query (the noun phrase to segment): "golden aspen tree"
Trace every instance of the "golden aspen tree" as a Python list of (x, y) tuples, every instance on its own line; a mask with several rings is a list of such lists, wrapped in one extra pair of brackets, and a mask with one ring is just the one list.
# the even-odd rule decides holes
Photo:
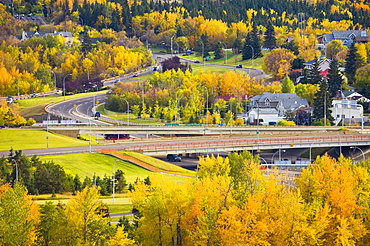
[(365, 208), (358, 203), (358, 198), (362, 191), (358, 189), (359, 185), (358, 181), (353, 170), (357, 168), (352, 165), (352, 160), (341, 157), (337, 161), (326, 155), (322, 157), (317, 157), (313, 165), (309, 166), (296, 181), (297, 185), (301, 192), (303, 198), (312, 209), (318, 211), (325, 206), (328, 206), (330, 210), (328, 218), (328, 222), (323, 233), (320, 238), (325, 241), (323, 245), (334, 245), (338, 243), (344, 243), (344, 245), (350, 245), (360, 240), (368, 233), (361, 217), (362, 211)]
[(165, 245), (174, 245), (176, 244), (183, 245), (186, 234), (182, 224), (186, 214), (189, 209), (190, 194), (187, 189), (187, 185), (181, 185), (168, 181), (159, 175), (151, 177), (151, 185), (146, 185), (141, 183), (135, 184), (135, 190), (131, 193), (133, 207), (138, 210), (141, 216), (138, 220), (138, 227), (136, 231), (137, 234), (140, 238), (139, 243), (150, 246)]
[(68, 202), (65, 207), (65, 215), (67, 218), (67, 224), (65, 234), (65, 240), (72, 245), (95, 245), (98, 243), (105, 242), (112, 232), (109, 227), (108, 221), (110, 221), (101, 210), (103, 204), (99, 197), (98, 189), (91, 187), (86, 187)]
[(3, 245), (33, 245), (37, 238), (36, 230), (36, 226), (39, 222), (39, 216), (38, 205), (32, 201), (30, 196), (27, 196), (27, 190), (23, 186), (15, 184), (13, 188), (8, 184), (0, 186), (0, 243)]

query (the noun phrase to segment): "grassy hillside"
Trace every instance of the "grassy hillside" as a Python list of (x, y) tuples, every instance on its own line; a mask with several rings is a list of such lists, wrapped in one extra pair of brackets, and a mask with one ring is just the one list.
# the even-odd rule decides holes
[(1, 140), (0, 151), (6, 151), (12, 148), (15, 150), (38, 149), (47, 148), (47, 142), (46, 138), (48, 135), (48, 142), (49, 148), (69, 147), (82, 146), (88, 145), (90, 143), (81, 140), (68, 137), (62, 135), (54, 134), (45, 130), (39, 129), (10, 129), (5, 128), (0, 130), (0, 138)]
[(44, 156), (40, 157), (41, 160), (46, 161), (54, 161), (54, 163), (61, 165), (67, 172), (73, 174), (73, 175), (78, 174), (81, 179), (84, 179), (86, 176), (93, 177), (94, 173), (101, 177), (112, 175), (115, 164), (115, 170), (121, 169), (125, 174), (126, 180), (130, 183), (132, 183), (138, 178), (142, 180), (148, 176), (157, 175), (162, 175), (174, 181), (179, 182), (184, 182), (187, 178), (170, 175), (154, 173), (129, 162), (123, 161), (112, 156), (98, 153), (81, 153), (77, 154), (62, 155), (50, 156)]

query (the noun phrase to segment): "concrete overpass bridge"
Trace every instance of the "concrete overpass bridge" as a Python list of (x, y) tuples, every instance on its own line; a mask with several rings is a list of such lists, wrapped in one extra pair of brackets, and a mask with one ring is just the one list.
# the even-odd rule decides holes
[(229, 126), (221, 125), (201, 125), (197, 124), (179, 125), (97, 125), (95, 122), (90, 124), (76, 125), (52, 125), (48, 126), (48, 129), (57, 133), (77, 137), (78, 134), (90, 134), (94, 135), (117, 134), (131, 134), (129, 135), (138, 134), (161, 135), (225, 135), (242, 134), (244, 135), (264, 133), (286, 133), (319, 132), (336, 131), (340, 129), (340, 126), (255, 126), (245, 125), (239, 126), (233, 125)]
[(117, 150), (124, 150), (137, 151), (149, 155), (165, 155), (171, 153), (186, 155), (193, 154), (200, 154), (228, 152), (248, 150), (253, 152), (263, 150), (283, 149), (288, 150), (300, 149), (304, 148), (309, 149), (321, 147), (338, 147), (340, 152), (342, 148), (347, 147), (358, 147), (358, 148), (370, 146), (370, 135), (329, 135), (325, 136), (310, 136), (288, 137), (278, 137), (231, 139), (199, 140), (184, 141), (180, 138), (178, 142), (175, 141), (162, 143), (160, 141), (133, 144), (131, 143), (126, 145), (123, 143), (121, 148)]

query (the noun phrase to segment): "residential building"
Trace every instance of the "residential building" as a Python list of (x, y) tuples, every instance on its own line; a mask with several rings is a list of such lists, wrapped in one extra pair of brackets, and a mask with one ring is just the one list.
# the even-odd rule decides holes
[(364, 43), (362, 42), (367, 42), (370, 37), (367, 31), (365, 30), (341, 30), (339, 31), (334, 31), (333, 30), (331, 34), (323, 34), (322, 37), (321, 41), (325, 46), (325, 48), (327, 44), (333, 40), (337, 40), (342, 41), (344, 45), (349, 47), (353, 43), (359, 42)]
[(16, 36), (20, 41), (24, 41), (30, 39), (34, 37), (44, 37), (48, 35), (56, 36), (57, 35), (64, 37), (66, 39), (65, 44), (67, 46), (68, 46), (72, 45), (73, 41), (73, 37), (71, 32), (57, 32), (49, 33), (41, 31), (23, 31), (21, 35)]
[(364, 110), (362, 105), (357, 103), (357, 101), (355, 100), (341, 99), (343, 100), (334, 100), (333, 99), (331, 111), (332, 109), (332, 115), (334, 118), (334, 124), (337, 125), (342, 121), (342, 124), (345, 123), (350, 125), (355, 123), (360, 124), (364, 123), (363, 122), (363, 114)]
[(303, 63), (305, 69), (310, 70), (312, 70), (315, 63), (317, 60), (319, 63), (319, 69), (322, 73), (323, 72), (328, 70), (330, 66), (331, 60), (326, 58), (321, 58), (320, 56), (320, 58), (309, 61), (305, 63)]
[(260, 95), (255, 96), (250, 99), (251, 103), (248, 113), (243, 116), (244, 120), (249, 122), (249, 124), (256, 124), (258, 121), (261, 124), (267, 124), (280, 121), (284, 119), (285, 114), (288, 112), (295, 112), (299, 109), (308, 109), (309, 105), (307, 100), (301, 98), (294, 93), (271, 93), (267, 92)]

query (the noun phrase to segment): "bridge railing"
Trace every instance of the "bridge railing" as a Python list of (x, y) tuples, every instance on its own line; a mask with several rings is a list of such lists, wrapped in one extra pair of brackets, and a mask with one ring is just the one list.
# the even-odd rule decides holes
[(270, 138), (255, 139), (233, 140), (204, 141), (192, 142), (167, 143), (165, 144), (143, 144), (130, 146), (125, 149), (130, 150), (138, 151), (145, 150), (152, 150), (175, 149), (189, 149), (196, 148), (219, 147), (242, 146), (254, 146), (258, 145), (279, 144), (287, 144), (304, 143), (311, 144), (313, 143), (320, 144), (320, 142), (338, 142), (359, 141), (363, 141), (370, 140), (370, 135), (360, 135), (356, 136), (352, 135), (341, 136), (337, 135), (335, 136), (309, 137), (311, 136), (294, 138), (292, 137)]

